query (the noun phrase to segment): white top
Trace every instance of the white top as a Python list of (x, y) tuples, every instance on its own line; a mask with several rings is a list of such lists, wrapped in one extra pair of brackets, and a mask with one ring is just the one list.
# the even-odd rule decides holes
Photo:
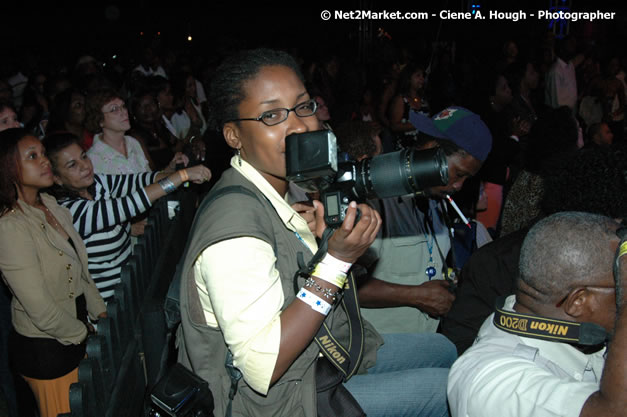
[(128, 136), (124, 136), (126, 143), (127, 153), (126, 157), (110, 146), (101, 140), (102, 134), (98, 134), (94, 136), (93, 146), (86, 152), (92, 162), (95, 173), (116, 175), (121, 174), (131, 174), (151, 171), (143, 150), (140, 144), (135, 138)]
[[(452, 366), (448, 382), (448, 400), (453, 417), (483, 417), (487, 416), (518, 417), (579, 416), (584, 404), (589, 396), (598, 390), (605, 361), (604, 357), (605, 349), (593, 354), (587, 355), (567, 344), (522, 337), (502, 331), (493, 326), (493, 313), (483, 324), (474, 345), (463, 354)], [(516, 296), (509, 296), (505, 304), (505, 310), (513, 311)]]
[[(253, 237), (240, 237), (213, 244), (203, 251), (194, 264), (194, 273), (199, 296), (208, 326), (221, 328), (226, 342), (234, 356), (233, 363), (241, 371), (246, 381), (256, 392), (267, 394), (278, 354), (280, 342), (280, 315), (284, 300), (279, 270), (275, 267), (276, 255), (271, 244)], [(317, 252), (317, 243), (306, 222), (249, 163), (242, 160), (241, 167), (234, 156), (230, 165), (254, 184), (271, 202), (287, 228), (299, 234), (312, 253)]]
[(552, 108), (557, 108), (564, 105), (569, 107), (574, 110), (577, 102), (577, 87), (575, 69), (572, 62), (567, 63), (558, 57), (549, 70), (546, 77), (545, 94), (545, 104)]

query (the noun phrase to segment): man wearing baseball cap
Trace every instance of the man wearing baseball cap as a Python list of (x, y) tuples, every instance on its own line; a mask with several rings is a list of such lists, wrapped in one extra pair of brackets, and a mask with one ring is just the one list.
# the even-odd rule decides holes
[(359, 292), (362, 315), (375, 326), (380, 333), (412, 333), (435, 332), (439, 323), (438, 317), (447, 313), (454, 299), (449, 278), (449, 266), (446, 259), (451, 249), (451, 235), (448, 225), (456, 215), (445, 203), (445, 197), (461, 190), (465, 180), (476, 174), (491, 150), (492, 138), (489, 129), (476, 114), (462, 107), (453, 106), (445, 109), (431, 118), (415, 112), (410, 112), (410, 120), (417, 130), (427, 137), (420, 150), (440, 146), (446, 155), (449, 167), (449, 182), (445, 185), (426, 189), (422, 196), (407, 196), (378, 200), (372, 202), (383, 218), (383, 226), (368, 255), (370, 260), (364, 259), (364, 264), (369, 265), (369, 279), (363, 279)]

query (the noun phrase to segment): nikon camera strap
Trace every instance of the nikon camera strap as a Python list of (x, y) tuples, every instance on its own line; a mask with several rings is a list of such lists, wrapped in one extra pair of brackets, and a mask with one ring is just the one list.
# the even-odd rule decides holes
[[(341, 297), (337, 302), (344, 310), (347, 316), (350, 336), (348, 349), (339, 342), (332, 334), (325, 320), (314, 338), (324, 356), (340, 371), (345, 381), (349, 379), (356, 371), (362, 359), (364, 344), (364, 331), (359, 308), (357, 289), (354, 278), (353, 273), (349, 271), (346, 284)], [(307, 264), (304, 263), (302, 252), (298, 254), (299, 270), (295, 272), (294, 281), (295, 292), (298, 293), (298, 278), (310, 276), (317, 263), (326, 255), (328, 247), (328, 240), (333, 232), (333, 228), (327, 228), (323, 234), (318, 250)]]
[(496, 310), (494, 314), (493, 323), (496, 327), (506, 332), (522, 336), (548, 341), (582, 345), (587, 346), (593, 346), (605, 343), (608, 339), (608, 335), (604, 328), (597, 324), (585, 322), (582, 323), (543, 317), (534, 315), (508, 311), (504, 310), (505, 297), (499, 297), (496, 302)]

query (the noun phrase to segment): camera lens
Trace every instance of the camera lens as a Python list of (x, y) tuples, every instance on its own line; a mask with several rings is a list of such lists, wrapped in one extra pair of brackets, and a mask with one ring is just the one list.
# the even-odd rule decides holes
[(429, 187), (445, 185), (448, 183), (448, 166), (445, 154), (439, 147), (426, 150), (418, 151), (406, 149), (396, 152), (381, 155), (362, 161), (358, 168), (356, 190), (358, 195), (370, 198), (385, 198), (417, 193)]

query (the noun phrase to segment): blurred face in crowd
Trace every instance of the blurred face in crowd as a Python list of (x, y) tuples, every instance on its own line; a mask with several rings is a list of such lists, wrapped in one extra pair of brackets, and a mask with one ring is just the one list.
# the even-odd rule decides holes
[(196, 98), (197, 96), (196, 82), (193, 76), (192, 77), (191, 75), (187, 77), (185, 85), (185, 95), (191, 97)]
[(419, 90), (423, 88), (424, 84), (424, 74), (423, 70), (418, 70), (412, 74), (410, 79), (411, 87), (412, 89)]
[(90, 159), (82, 148), (77, 144), (71, 144), (60, 151), (55, 153), (51, 159), (54, 167), (54, 182), (59, 185), (76, 192), (80, 192), (93, 184), (94, 180), (93, 166)]
[(601, 145), (611, 145), (613, 141), (613, 134), (611, 130), (607, 124), (606, 123), (602, 123), (600, 127), (599, 133), (595, 135), (595, 142)]
[(69, 118), (69, 122), (76, 125), (82, 125), (85, 119), (85, 97), (81, 94), (77, 93), (73, 93), (71, 98), (70, 107)]
[[(292, 134), (318, 130), (319, 123), (315, 116), (300, 117), (292, 110), (288, 115), (287, 119), (275, 125), (269, 126), (259, 121), (248, 120), (226, 123), (223, 130), (224, 136), (229, 146), (235, 149), (240, 149), (242, 159), (249, 163), (281, 193), (286, 181), (285, 138)], [(307, 105), (310, 97), (299, 77), (291, 68), (278, 65), (262, 67), (254, 78), (244, 83), (243, 88), (244, 98), (238, 105), (239, 118), (258, 118), (262, 113), (281, 108), (291, 109), (299, 105)]]
[(158, 119), (159, 115), (159, 110), (157, 102), (153, 96), (148, 93), (140, 98), (138, 102), (135, 107), (135, 116), (137, 120), (141, 123), (146, 124), (152, 124)]
[(530, 89), (534, 89), (537, 88), (539, 80), (539, 75), (534, 66), (532, 63), (528, 63), (527, 66), (524, 79), (525, 82)]
[(494, 103), (502, 107), (508, 104), (512, 101), (512, 93), (508, 83), (504, 76), (499, 76), (495, 86), (494, 97), (493, 95), (492, 99)]
[(173, 95), (171, 87), (168, 83), (163, 90), (159, 91), (157, 98), (158, 103), (159, 107), (163, 110), (169, 110), (173, 109)]
[(130, 128), (129, 117), (125, 102), (119, 98), (115, 98), (107, 103), (101, 108), (104, 118), (102, 125), (103, 130), (109, 130), (115, 132), (127, 132)]
[(325, 101), (322, 97), (318, 96), (314, 97), (314, 98), (318, 104), (318, 108), (315, 115), (316, 115), (317, 119), (322, 122), (330, 120), (330, 113)]
[(0, 112), (0, 131), (3, 131), (7, 129), (21, 127), (17, 117), (16, 113), (12, 109), (8, 107), (4, 107)]
[(44, 147), (38, 138), (29, 135), (25, 137), (18, 142), (18, 151), (19, 157), (18, 162), (21, 176), (20, 183), (20, 188), (23, 192), (27, 189), (38, 191), (44, 188), (50, 187), (53, 183), (53, 175), (50, 162), (46, 156)]

